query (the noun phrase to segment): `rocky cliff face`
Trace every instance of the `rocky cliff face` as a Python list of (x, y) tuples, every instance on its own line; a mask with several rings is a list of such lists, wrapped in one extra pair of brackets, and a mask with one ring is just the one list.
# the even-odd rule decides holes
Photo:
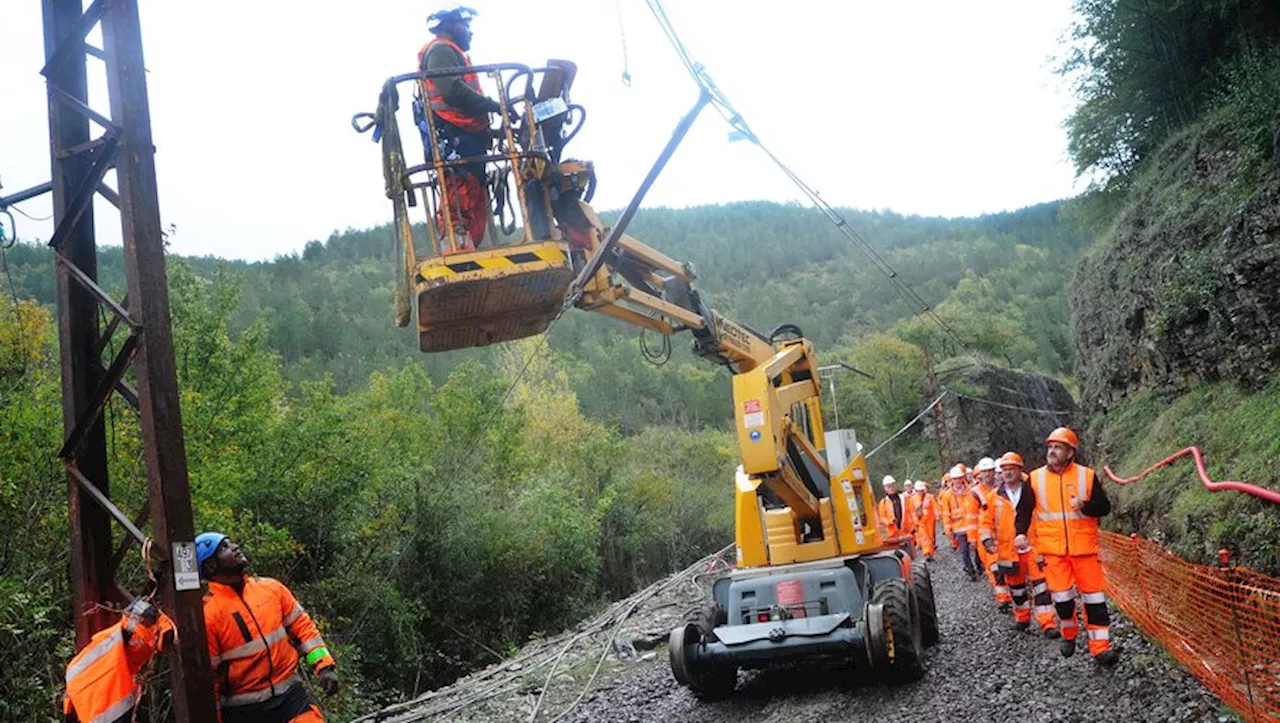
[[(986, 368), (949, 383), (957, 390), (943, 400), (940, 418), (948, 438), (948, 447), (955, 462), (962, 461), (971, 466), (983, 456), (997, 456), (1007, 451), (1015, 451), (1023, 455), (1029, 469), (1044, 463), (1044, 439), (1055, 427), (1080, 423), (1077, 406), (1068, 390), (1057, 380), (1034, 373), (994, 368)], [(928, 439), (936, 439), (936, 426), (929, 419), (921, 433)], [(963, 393), (964, 388), (974, 390), (969, 394)]]
[(1275, 157), (1261, 161), (1233, 148), (1211, 126), (1184, 135), (1167, 146), (1131, 194), (1132, 200), (1112, 229), (1077, 267), (1070, 294), (1078, 380), (1081, 384), (1082, 404), (1091, 412), (1110, 410), (1139, 389), (1177, 394), (1209, 381), (1232, 380), (1251, 388), (1270, 380), (1280, 363), (1280, 174)]

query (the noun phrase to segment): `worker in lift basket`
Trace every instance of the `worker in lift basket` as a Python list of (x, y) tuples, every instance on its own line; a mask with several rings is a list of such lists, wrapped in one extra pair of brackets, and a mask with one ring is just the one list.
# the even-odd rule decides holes
[(208, 581), (208, 591), (204, 598), (204, 615), (216, 693), (222, 723), (323, 723), (324, 717), (297, 674), (300, 655), (313, 670), (326, 695), (336, 695), (340, 686), (334, 662), (314, 622), (285, 585), (271, 578), (246, 576), (247, 559), (239, 547), (225, 534), (207, 531), (196, 538), (197, 557), (202, 577)]
[(1037, 498), (1033, 525), (1037, 550), (1045, 556), (1048, 587), (1060, 620), (1060, 652), (1065, 657), (1073, 656), (1078, 632), (1076, 604), (1077, 590), (1083, 599), (1089, 651), (1098, 664), (1108, 668), (1118, 663), (1118, 654), (1110, 645), (1109, 614), (1104, 593), (1105, 577), (1099, 557), (1100, 546), (1099, 519), (1111, 512), (1111, 505), (1101, 481), (1094, 470), (1076, 462), (1079, 445), (1077, 434), (1069, 428), (1060, 427), (1047, 436), (1047, 464), (1031, 472), (1030, 484)]
[(897, 488), (897, 480), (891, 475), (885, 475), (882, 482), (885, 493), (879, 504), (878, 511), (879, 520), (886, 530), (888, 538), (910, 535), (913, 529), (911, 519), (907, 513), (906, 501)]
[[(427, 149), (428, 160), (432, 157), (431, 144), (439, 145), (442, 159), (483, 156), (488, 153), (491, 143), (488, 114), (501, 112), (500, 103), (482, 93), (477, 74), (471, 72), (460, 75), (421, 80), (419, 86), (420, 100), (415, 103), (415, 115)], [(446, 206), (459, 251), (472, 251), (483, 241), (488, 215), (488, 198), (483, 161), (443, 171), (443, 191), (448, 200), (437, 211), (436, 225), (440, 238), (445, 238)], [(472, 33), (470, 24), (477, 11), (459, 6), (452, 9), (438, 11), (429, 16), (428, 25), (435, 38), (423, 46), (418, 53), (419, 72), (437, 71), (472, 67), (467, 52), (471, 48)], [(437, 138), (431, 139), (425, 117), (426, 112), (432, 113)]]

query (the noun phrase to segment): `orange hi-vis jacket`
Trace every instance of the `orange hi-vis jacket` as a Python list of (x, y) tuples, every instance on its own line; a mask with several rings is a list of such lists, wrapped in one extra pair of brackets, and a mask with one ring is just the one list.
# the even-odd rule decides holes
[(901, 505), (902, 522), (900, 527), (897, 523), (892, 499), (887, 496), (881, 499), (878, 507), (880, 521), (887, 531), (889, 537), (894, 537), (911, 534), (914, 528), (913, 520), (908, 513), (906, 497), (900, 493), (898, 495)]
[(944, 531), (948, 535), (965, 533), (965, 514), (962, 502), (952, 488), (948, 487), (939, 493), (938, 500)]
[(979, 519), (982, 509), (990, 504), (990, 495), (994, 494), (995, 487), (985, 487), (980, 484), (976, 484), (964, 493), (962, 502), (965, 515), (965, 531), (969, 541), (975, 543), (979, 542)]
[[(1008, 566), (1018, 562), (1021, 554), (1016, 548), (1014, 542), (1017, 534), (1027, 534), (1030, 543), (1034, 546), (1031, 518), (1035, 503), (1035, 496), (1030, 486), (1024, 482), (1021, 488), (1021, 494), (1017, 505), (1010, 499), (1008, 490), (1002, 486), (988, 498), (988, 506), (980, 512), (979, 535), (981, 540), (994, 539), (996, 543), (996, 560), (1003, 566)], [(1024, 512), (1023, 519), (1019, 522), (1018, 517), (1019, 510)]]
[(162, 614), (154, 625), (137, 624), (126, 618), (95, 634), (88, 643), (69, 663), (66, 672), (66, 689), (63, 706), (65, 714), (75, 714), (80, 723), (112, 723), (133, 709), (140, 693), (135, 677), (160, 649), (164, 635), (173, 628), (172, 622)]
[[(1083, 514), (1079, 507), (1094, 496), (1095, 474), (1093, 470), (1073, 461), (1060, 474), (1052, 472), (1047, 466), (1038, 468), (1031, 473), (1030, 478), (1037, 502), (1033, 524), (1037, 549), (1041, 554), (1062, 556), (1071, 555), (1093, 555), (1099, 553), (1099, 525), (1097, 519)], [(1073, 499), (1077, 501), (1076, 509), (1070, 504)]]
[(246, 577), (243, 589), (238, 592), (233, 586), (211, 581), (204, 599), (204, 611), (211, 662), (213, 666), (219, 707), (224, 708), (261, 703), (282, 694), (301, 681), (296, 671), (300, 652), (315, 672), (335, 664), (315, 624), (286, 586), (274, 579), (263, 577)]
[[(488, 116), (473, 116), (449, 105), (432, 80), (426, 79), (421, 82), (421, 91), (429, 106), (439, 117), (452, 124), (467, 131), (477, 132), (488, 128)], [(441, 44), (451, 47), (462, 59), (466, 67), (472, 67), (468, 56), (455, 42), (443, 37), (437, 37), (420, 48), (418, 55), (419, 68), (421, 68), (426, 57), (434, 45)], [(461, 76), (463, 82), (477, 92), (482, 92), (477, 73), (469, 72)]]
[(936, 528), (937, 509), (936, 502), (928, 493), (918, 495), (913, 493), (906, 497), (906, 510), (905, 515), (911, 518), (911, 526), (917, 530), (924, 530), (931, 536)]

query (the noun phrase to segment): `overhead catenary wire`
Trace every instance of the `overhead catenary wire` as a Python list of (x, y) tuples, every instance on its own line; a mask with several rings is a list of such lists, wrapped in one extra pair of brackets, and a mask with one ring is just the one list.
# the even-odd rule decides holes
[(747, 140), (759, 147), (793, 184), (861, 251), (869, 258), (874, 266), (892, 283), (899, 294), (914, 310), (917, 315), (925, 315), (961, 348), (983, 366), (992, 366), (943, 319), (860, 234), (856, 232), (837, 210), (828, 203), (763, 143), (751, 129), (742, 115), (713, 82), (703, 65), (695, 61), (679, 37), (659, 0), (645, 0), (678, 56), (698, 85), (710, 95), (713, 107), (735, 131), (735, 138)]
[(12, 310), (15, 326), (14, 332), (15, 336), (14, 347), (20, 363), (19, 380), (25, 379), (30, 355), (27, 348), (24, 330), (24, 314), (7, 258), (7, 250), (12, 248), (17, 241), (16, 223), (7, 208), (0, 211), (8, 216), (12, 233), (6, 236), (3, 226), (0, 226), (0, 268), (5, 276), (12, 305)]
[(949, 388), (943, 388), (942, 392), (927, 406), (892, 435), (878, 444), (869, 452), (865, 455), (868, 459), (884, 447), (905, 433), (943, 400), (946, 396), (951, 395), (957, 398), (1006, 409), (1058, 417), (1072, 415), (1071, 411), (1057, 410), (1045, 410), (1006, 404), (1001, 402), (963, 394)]
[(47, 221), (53, 218), (52, 214), (39, 217), (31, 215), (14, 204), (11, 208), (28, 219), (37, 222), (42, 222)]
[(632, 80), (629, 70), (629, 64), (626, 33), (622, 4), (622, 0), (615, 0), (615, 7), (618, 23), (620, 42), (620, 48), (622, 55), (622, 63), (623, 67), (620, 80), (624, 86), (630, 87)]
[(874, 455), (881, 449), (902, 435), (942, 401), (950, 392), (944, 390), (926, 407), (911, 420), (904, 425), (896, 432), (888, 438), (884, 440), (864, 456), (868, 459)]
[(963, 394), (953, 389), (944, 387), (944, 389), (958, 398), (995, 407), (1011, 410), (1057, 417), (1070, 416), (1076, 413), (1069, 410), (1050, 410), (1040, 409), (1009, 404)]

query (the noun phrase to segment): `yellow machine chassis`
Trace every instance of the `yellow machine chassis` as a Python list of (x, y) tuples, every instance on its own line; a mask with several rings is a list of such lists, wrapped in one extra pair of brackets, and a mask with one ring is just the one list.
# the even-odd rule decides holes
[(560, 310), (574, 275), (565, 242), (546, 241), (425, 258), (417, 264), (414, 274), (420, 347), (423, 352), (434, 352), (499, 343), (541, 333)]

